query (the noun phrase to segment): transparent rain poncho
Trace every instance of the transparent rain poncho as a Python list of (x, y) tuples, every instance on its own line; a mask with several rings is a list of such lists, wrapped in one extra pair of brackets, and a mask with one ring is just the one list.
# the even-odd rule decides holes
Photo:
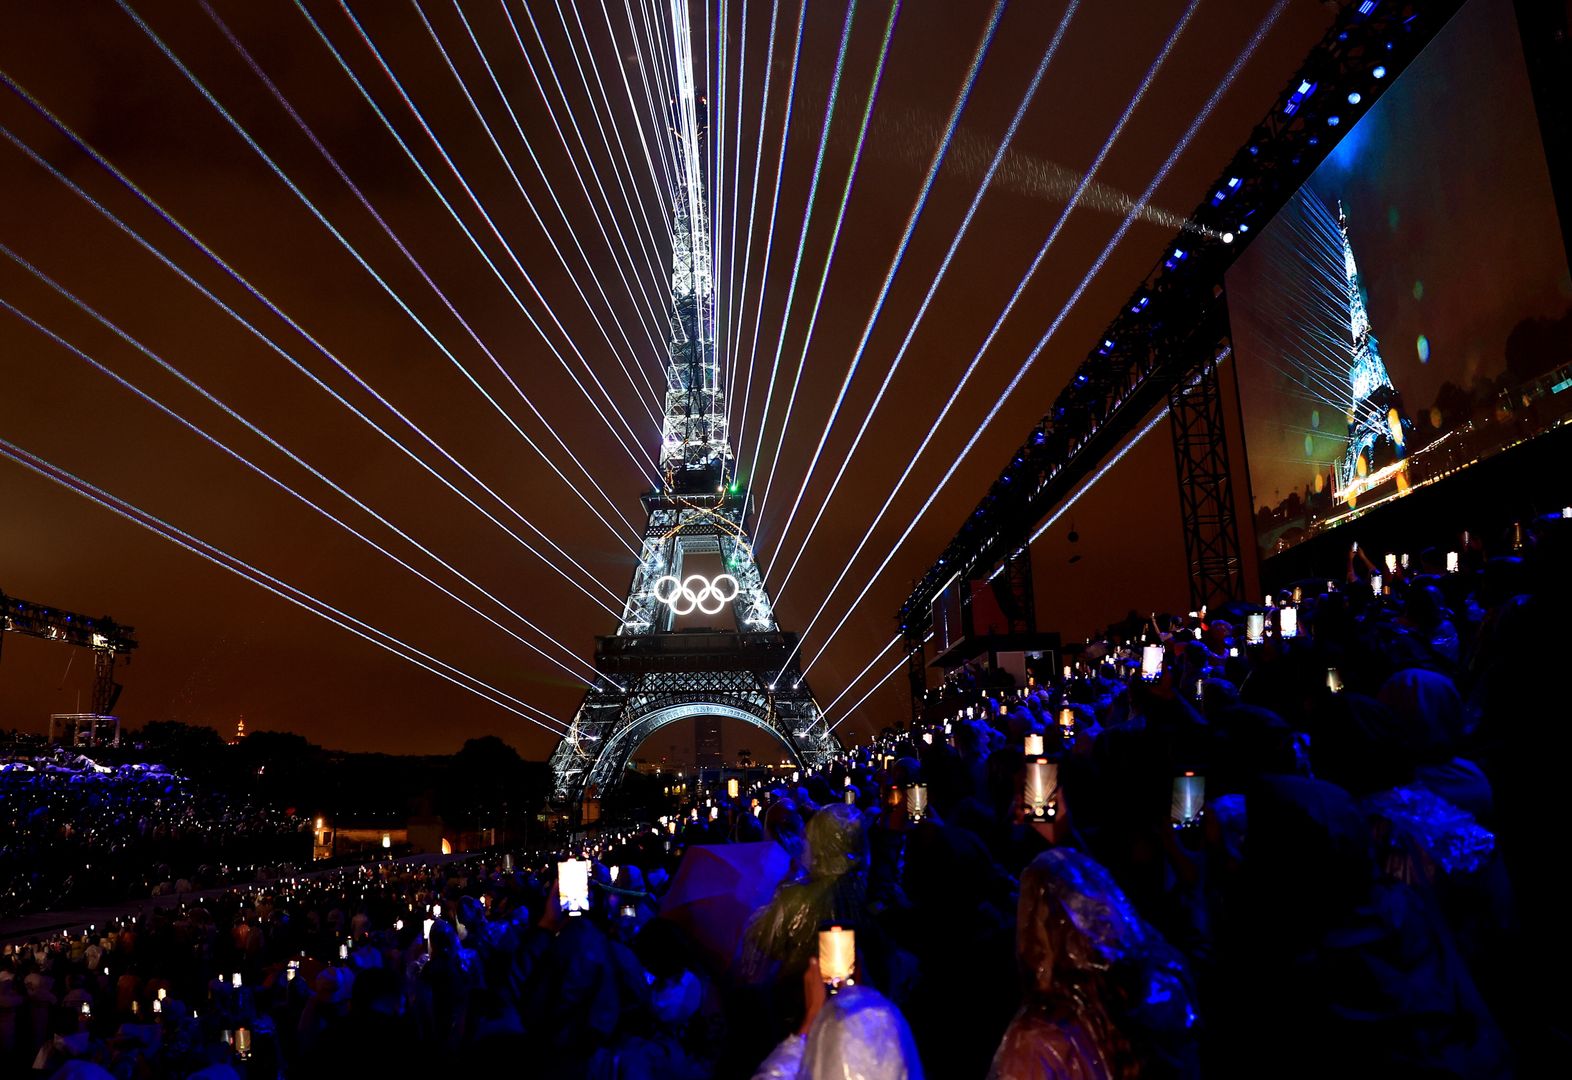
[(1057, 847), (1037, 857), (1022, 875), (1017, 931), (1017, 949), (1023, 980), (1023, 1007), (1009, 1026), (989, 1073), (996, 1078), (1068, 1077), (1098, 1080), (1137, 1074), (1143, 1063), (1162, 1062), (1159, 1072), (1184, 1075), (1193, 1056), (1196, 1018), (1189, 981), (1180, 957), (1139, 915), (1105, 868), (1079, 851)]
[(866, 986), (851, 986), (827, 1000), (806, 1036), (790, 1035), (759, 1068), (753, 1080), (922, 1080), (923, 1072), (909, 1026), (898, 1008), (884, 996)]
[(741, 968), (744, 978), (757, 978), (775, 963), (788, 972), (801, 973), (817, 945), (817, 934), (823, 921), (835, 920), (855, 926), (861, 911), (866, 889), (868, 842), (864, 821), (858, 808), (836, 803), (819, 810), (807, 824), (802, 859), (803, 876), (780, 886), (768, 905), (758, 911), (747, 928)]

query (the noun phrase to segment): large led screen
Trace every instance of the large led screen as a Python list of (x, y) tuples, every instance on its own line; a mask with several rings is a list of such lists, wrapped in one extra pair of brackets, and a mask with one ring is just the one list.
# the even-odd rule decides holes
[(1356, 125), (1237, 261), (1226, 278), (1257, 538), (1267, 556), (1453, 473), (1570, 418), (1572, 405), (1572, 283), (1510, 0), (1471, 0)]

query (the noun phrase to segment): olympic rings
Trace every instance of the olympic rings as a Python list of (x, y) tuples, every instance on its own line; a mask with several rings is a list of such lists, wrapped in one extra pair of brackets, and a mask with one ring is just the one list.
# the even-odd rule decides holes
[[(651, 591), (657, 600), (671, 609), (673, 615), (684, 616), (696, 610), (707, 615), (719, 614), (727, 604), (740, 594), (740, 585), (734, 575), (724, 573), (711, 580), (698, 573), (681, 580), (672, 575), (665, 575), (656, 580)], [(729, 593), (725, 588), (729, 583)]]

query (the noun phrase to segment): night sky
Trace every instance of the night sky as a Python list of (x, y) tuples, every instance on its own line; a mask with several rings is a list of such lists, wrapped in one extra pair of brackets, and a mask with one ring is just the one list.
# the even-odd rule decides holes
[[(572, 491), (640, 526), (648, 484), (299, 11), (287, 1), (210, 6), (397, 236), (395, 244), (198, 3), (136, 3), (136, 11), (571, 482), (555, 474), (123, 11), (107, 0), (6, 4), (0, 67), (615, 595), (626, 590), (634, 561)], [(618, 359), (658, 380), (661, 358), (624, 283), (660, 299), (668, 193), (651, 180), (636, 134), (662, 136), (644, 107), (622, 5), (580, 4), (571, 40), (630, 156), (607, 150), (556, 7), (550, 2), (461, 5), (539, 162), (537, 170), (451, 3), (364, 3), (350, 7), (506, 243), (500, 244), (344, 9), (305, 4), (580, 380), (589, 364), (652, 456), (658, 437)], [(0, 142), (0, 242), (490, 593), (489, 600), (168, 374), (9, 258), (0, 258), (0, 297), (522, 636), (563, 656), (497, 602), (586, 660), (614, 620), (299, 373), (11, 144)], [(1009, 3), (962, 118), (954, 156), (940, 174), (804, 503), (829, 508), (776, 611), (784, 629), (803, 629), (1064, 206), (1064, 178), (1088, 167), (1187, 4), (1086, 1), (1077, 13), (868, 433), (833, 495), (827, 489), (1064, 11), (1062, 3)], [(556, 737), (205, 562), (8, 461), (0, 461), (0, 590), (135, 625), (141, 641), (118, 712), (130, 726), (161, 719), (298, 732), (342, 748), (448, 753), (470, 736), (499, 733), (530, 757), (548, 754)], [(10, 313), (0, 309), (0, 436), (566, 722), (581, 690), (528, 647), (209, 445)], [(767, 561), (914, 202), (991, 7), (982, 1), (905, 0), (757, 545)], [(1097, 178), (810, 639), (811, 656), (904, 528), (1122, 221), (1110, 196), (1141, 191), (1272, 6), (1266, 0), (1203, 0)], [(742, 282), (770, 6), (729, 4), (730, 102), (719, 230), (745, 342), (760, 328), (747, 420), (733, 387), (732, 428), (745, 430), (745, 479), (777, 344), (846, 7), (809, 0), (775, 234), (761, 310), (757, 300), (798, 6), (781, 3), (751, 267)], [(894, 632), (893, 612), (1174, 231), (1174, 222), (1138, 221), (809, 677), (821, 703), (837, 695)], [(1120, 616), (1126, 606), (1184, 602), (1167, 430), (1159, 427), (1042, 539), (1035, 549), (1041, 625), (1074, 634)], [(0, 123), (522, 536), (505, 510), (11, 92), (0, 87)], [(1336, 5), (1292, 0), (1152, 200), (1170, 215), (1192, 207), (1329, 23)], [(860, 2), (790, 318), (754, 498), (769, 470), (889, 7)], [(42, 731), (47, 713), (86, 707), (91, 665), (65, 648), (8, 636), (0, 663), (0, 726)], [(857, 736), (906, 715), (904, 679), (891, 678), (846, 728)], [(511, 15), (610, 235), (603, 237), (504, 12)], [(517, 174), (516, 185), (422, 23), (423, 10)], [(738, 49), (747, 55), (741, 153), (735, 141)], [(553, 82), (554, 69), (590, 150), (592, 174)], [(1085, 558), (1069, 564), (1065, 529), (1075, 519)], [(741, 161), (741, 219), (732, 225), (731, 171)], [(841, 702), (840, 711), (893, 662), (893, 653)], [(714, 45), (719, 13), (693, 4)], [(576, 280), (609, 332), (615, 353), (573, 287)], [(810, 517), (799, 513), (785, 546), (794, 553)], [(616, 72), (624, 64), (641, 109), (635, 112)]]

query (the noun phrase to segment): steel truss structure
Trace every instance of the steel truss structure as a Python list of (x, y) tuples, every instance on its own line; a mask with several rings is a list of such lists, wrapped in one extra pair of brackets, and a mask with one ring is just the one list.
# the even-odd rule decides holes
[[(643, 497), (648, 522), (617, 634), (597, 639), (595, 681), (550, 760), (555, 800), (569, 805), (617, 786), (636, 747), (661, 728), (680, 719), (719, 715), (746, 722), (776, 737), (799, 764), (816, 768), (840, 749), (796, 663), (797, 638), (779, 630), (746, 527), (750, 502), (747, 488), (732, 478), (726, 407), (716, 359), (710, 233), (702, 175), (705, 124), (694, 86), (686, 0), (671, 0), (672, 31), (677, 48), (675, 138), (681, 176), (673, 195), (672, 311), (661, 454), (662, 488)], [(684, 572), (689, 555), (719, 556), (735, 630), (677, 629), (673, 594), (697, 579), (708, 590), (710, 579)]]
[(1241, 541), (1235, 511), (1235, 501), (1219, 379), (1219, 364), (1231, 351), (1231, 343), (1226, 340), (1202, 352), (1193, 368), (1170, 391), (1169, 406), (1192, 604), (1216, 607), (1243, 594)]
[(931, 622), (931, 605), (952, 580), (983, 577), (1025, 543), (1035, 525), (1076, 488), (1164, 399), (1176, 404), (1176, 453), (1194, 450), (1189, 441), (1205, 423), (1216, 441), (1217, 455), (1179, 466), (1187, 552), (1194, 568), (1204, 559), (1207, 573), (1191, 577), (1197, 603), (1238, 593), (1238, 530), (1226, 484), (1217, 479), (1228, 465), (1211, 388), (1187, 389), (1201, 357), (1212, 356), (1229, 334), (1222, 284), (1225, 270), (1462, 4), (1463, 0), (1355, 0), (1349, 3), (1187, 221), (1201, 231), (1179, 232), (1153, 270), (1128, 299), (1052, 405), (903, 604), (896, 618), (909, 641), (921, 641)]
[(112, 713), (122, 688), (114, 679), (117, 662), (137, 647), (132, 628), (117, 623), (106, 616), (96, 618), (32, 603), (0, 593), (0, 642), (5, 631), (47, 640), (57, 641), (91, 650), (94, 658), (95, 678), (92, 699), (92, 714), (105, 715)]

